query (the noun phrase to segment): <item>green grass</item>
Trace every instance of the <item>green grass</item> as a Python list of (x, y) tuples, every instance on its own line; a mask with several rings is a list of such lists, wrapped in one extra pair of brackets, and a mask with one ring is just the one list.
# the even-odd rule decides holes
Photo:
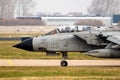
[(120, 67), (0, 67), (0, 78), (14, 77), (18, 77), (27, 76), (25, 77), (29, 76), (27, 77), (31, 76), (40, 77), (55, 76), (62, 76), (66, 77), (64, 76), (79, 77), (99, 77), (97, 76), (102, 77), (106, 77), (113, 78), (111, 77), (118, 78), (120, 79)]

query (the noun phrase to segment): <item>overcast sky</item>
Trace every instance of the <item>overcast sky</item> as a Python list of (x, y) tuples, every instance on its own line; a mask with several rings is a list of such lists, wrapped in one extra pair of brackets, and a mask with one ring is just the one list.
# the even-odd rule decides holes
[(36, 1), (36, 5), (34, 11), (34, 13), (41, 12), (51, 13), (58, 12), (62, 13), (75, 12), (81, 12), (85, 14), (87, 13), (87, 9), (90, 5), (92, 1), (93, 0), (34, 0)]

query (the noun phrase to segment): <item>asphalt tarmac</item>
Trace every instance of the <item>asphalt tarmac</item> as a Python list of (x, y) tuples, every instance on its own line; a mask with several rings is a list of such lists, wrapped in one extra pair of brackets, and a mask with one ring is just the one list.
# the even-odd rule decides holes
[[(60, 64), (61, 60), (45, 60), (31, 59), (0, 59), (0, 66), (60, 66)], [(67, 60), (68, 62), (68, 66), (114, 66), (112, 67), (116, 66), (114, 67), (120, 67), (120, 60)]]

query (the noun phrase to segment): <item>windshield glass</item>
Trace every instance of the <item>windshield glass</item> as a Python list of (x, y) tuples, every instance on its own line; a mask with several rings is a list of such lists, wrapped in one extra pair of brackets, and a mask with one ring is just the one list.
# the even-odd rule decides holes
[(46, 35), (50, 35), (57, 34), (58, 33), (56, 29), (53, 30), (45, 34)]
[(51, 35), (61, 33), (68, 33), (77, 32), (86, 31), (90, 31), (91, 30), (91, 26), (76, 26), (68, 27), (70, 26), (67, 26), (63, 27), (59, 27), (51, 31), (44, 35)]

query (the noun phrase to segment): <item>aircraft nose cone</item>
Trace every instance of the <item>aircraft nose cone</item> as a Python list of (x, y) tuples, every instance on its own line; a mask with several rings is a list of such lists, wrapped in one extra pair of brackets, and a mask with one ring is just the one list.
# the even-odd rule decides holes
[(24, 40), (24, 41), (13, 46), (14, 47), (18, 48), (29, 51), (33, 51), (33, 44), (32, 43), (33, 39), (31, 37), (30, 39)]

